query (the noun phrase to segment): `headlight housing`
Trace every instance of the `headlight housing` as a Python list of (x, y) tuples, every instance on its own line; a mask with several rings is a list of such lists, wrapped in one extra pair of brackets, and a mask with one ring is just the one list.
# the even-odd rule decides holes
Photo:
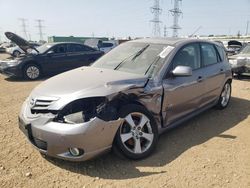
[(9, 67), (15, 66), (19, 63), (21, 62), (15, 60), (11, 60), (11, 61), (6, 62), (6, 65)]
[(54, 121), (62, 123), (74, 124), (78, 124), (86, 122), (95, 117), (97, 117), (101, 119), (106, 121), (117, 118), (117, 112), (116, 108), (112, 105), (113, 104), (106, 99), (108, 98), (102, 97), (92, 97), (94, 98), (89, 98), (81, 99), (74, 101), (65, 106), (58, 114)]

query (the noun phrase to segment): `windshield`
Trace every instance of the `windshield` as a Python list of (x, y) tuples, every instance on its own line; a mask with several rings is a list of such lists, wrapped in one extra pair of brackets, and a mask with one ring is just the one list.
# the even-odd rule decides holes
[[(169, 50), (168, 46), (160, 44), (151, 44), (141, 43), (129, 42), (120, 45), (111, 51), (95, 62), (92, 66), (94, 67), (110, 69), (137, 74), (143, 75), (147, 75), (152, 74), (153, 70), (158, 69), (162, 66), (165, 58), (171, 50)], [(169, 48), (172, 49), (173, 47)]]
[(48, 49), (52, 47), (52, 46), (48, 44), (45, 44), (36, 48), (39, 52), (40, 54), (41, 52), (41, 54), (46, 52)]
[(250, 45), (247, 45), (241, 52), (241, 54), (250, 54)]

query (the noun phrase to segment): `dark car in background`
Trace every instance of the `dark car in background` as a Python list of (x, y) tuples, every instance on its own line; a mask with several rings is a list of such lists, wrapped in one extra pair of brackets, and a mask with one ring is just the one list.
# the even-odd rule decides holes
[(48, 43), (36, 48), (28, 42), (19, 36), (15, 34), (10, 32), (6, 32), (5, 34), (7, 38), (18, 45), (26, 54), (17, 58), (13, 58), (5, 61), (0, 61), (0, 73), (10, 76), (23, 77), (32, 80), (38, 79), (40, 77), (46, 75), (53, 75), (83, 66), (88, 66), (104, 54), (103, 52), (102, 52), (80, 43)]
[(232, 40), (228, 42), (227, 51), (228, 56), (234, 55), (238, 54), (241, 50), (243, 46), (244, 45), (240, 42), (235, 40)]

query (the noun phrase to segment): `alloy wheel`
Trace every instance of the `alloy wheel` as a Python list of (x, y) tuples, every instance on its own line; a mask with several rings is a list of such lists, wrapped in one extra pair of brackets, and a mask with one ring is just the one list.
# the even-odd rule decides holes
[(221, 104), (223, 107), (227, 106), (228, 103), (230, 99), (231, 89), (231, 87), (229, 83), (226, 83), (224, 87), (223, 91), (221, 95), (222, 101), (221, 99)]
[(26, 71), (26, 73), (27, 77), (31, 79), (35, 79), (39, 77), (40, 73), (40, 71), (38, 67), (34, 66), (29, 66)]
[(149, 149), (152, 144), (154, 139), (154, 135), (152, 129), (149, 118), (145, 115), (141, 113), (138, 112), (134, 112), (127, 115), (121, 127), (120, 128), (120, 137), (123, 145), (126, 149), (132, 153), (136, 154), (140, 154), (143, 153)]

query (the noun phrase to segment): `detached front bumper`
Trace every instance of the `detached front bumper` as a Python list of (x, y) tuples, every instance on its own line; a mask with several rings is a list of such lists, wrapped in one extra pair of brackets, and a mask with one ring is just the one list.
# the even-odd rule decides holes
[[(120, 119), (112, 121), (106, 122), (98, 118), (93, 118), (88, 122), (80, 124), (70, 124), (53, 122), (51, 116), (43, 114), (37, 115), (33, 115), (30, 111), (28, 105), (24, 104), (21, 112), (19, 116), (19, 127), (32, 144), (37, 149), (42, 153), (52, 157), (59, 158), (72, 161), (82, 161), (87, 160), (96, 156), (108, 150), (112, 147), (113, 140), (115, 136), (117, 130), (123, 120)], [(69, 153), (69, 148), (78, 148), (84, 151), (82, 155), (75, 157)]]

